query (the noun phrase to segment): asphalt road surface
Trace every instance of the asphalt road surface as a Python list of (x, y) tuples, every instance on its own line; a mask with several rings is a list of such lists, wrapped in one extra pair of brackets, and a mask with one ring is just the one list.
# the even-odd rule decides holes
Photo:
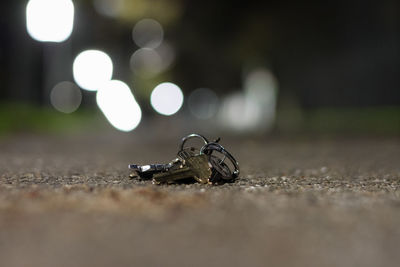
[(0, 138), (0, 266), (231, 266), (400, 266), (400, 140), (395, 138), (341, 138), (329, 139), (307, 138), (229, 138), (221, 141), (237, 158), (241, 166), (241, 175), (237, 182), (218, 186), (196, 184), (154, 185), (150, 182), (130, 179), (127, 164), (135, 163), (169, 162), (175, 155), (180, 138), (159, 140), (153, 133), (147, 136), (125, 135), (106, 135), (93, 137), (89, 135), (64, 136), (26, 135), (4, 137)]

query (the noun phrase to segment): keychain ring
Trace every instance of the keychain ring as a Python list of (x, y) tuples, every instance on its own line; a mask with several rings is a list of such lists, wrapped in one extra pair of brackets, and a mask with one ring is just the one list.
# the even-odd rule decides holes
[[(232, 173), (231, 177), (224, 178), (228, 180), (237, 178), (238, 177), (240, 172), (239, 165), (239, 164), (233, 156), (221, 145), (217, 143), (213, 142), (212, 142), (204, 145), (200, 150), (200, 154), (212, 155), (211, 154), (213, 150), (217, 151), (221, 153), (231, 161), (234, 167), (234, 171)], [(222, 160), (221, 164), (223, 162)]]
[(183, 151), (184, 149), (184, 144), (190, 139), (196, 138), (200, 138), (205, 144), (206, 146), (209, 143), (208, 139), (202, 135), (198, 134), (192, 134), (188, 135), (183, 138), (182, 139), (180, 147), (180, 151)]

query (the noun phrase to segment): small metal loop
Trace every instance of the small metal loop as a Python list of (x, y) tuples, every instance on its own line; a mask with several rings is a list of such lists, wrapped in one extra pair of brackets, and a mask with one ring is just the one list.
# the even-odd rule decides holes
[(180, 151), (184, 150), (184, 144), (190, 139), (195, 138), (199, 138), (206, 144), (210, 143), (209, 142), (207, 138), (202, 135), (198, 134), (191, 134), (186, 136), (182, 139), (180, 147)]
[(179, 158), (185, 159), (189, 157), (194, 155), (193, 150), (194, 152), (197, 148), (199, 152), (200, 150), (200, 148), (190, 147), (184, 147), (185, 143), (190, 139), (197, 138), (201, 139), (204, 143), (205, 144), (209, 143), (208, 139), (202, 135), (198, 134), (191, 134), (184, 137), (181, 142), (180, 149), (177, 154)]

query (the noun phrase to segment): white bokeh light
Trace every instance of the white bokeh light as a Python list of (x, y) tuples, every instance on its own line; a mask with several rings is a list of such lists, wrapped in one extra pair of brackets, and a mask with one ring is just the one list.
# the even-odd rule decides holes
[(29, 35), (35, 40), (43, 42), (62, 42), (69, 38), (73, 30), (74, 18), (74, 6), (72, 0), (30, 0), (26, 7), (26, 25)]
[(111, 58), (105, 53), (101, 51), (97, 50), (87, 50), (80, 53), (75, 59), (73, 65), (73, 74), (75, 82), (83, 89), (91, 91), (95, 91), (106, 82), (111, 80), (113, 71), (113, 64)]
[(136, 128), (139, 124), (141, 120), (142, 112), (140, 107), (136, 101), (130, 89), (126, 84), (121, 81), (116, 80), (112, 80), (103, 84), (97, 93), (96, 98), (97, 104), (100, 109), (103, 113), (112, 126), (121, 131), (131, 131)]
[(277, 99), (278, 87), (278, 83), (276, 78), (271, 71), (265, 68), (257, 68), (248, 73), (245, 79), (244, 86), (246, 98), (251, 102), (252, 102), (254, 106), (258, 106), (260, 110), (260, 122), (257, 126), (253, 127), (259, 131), (266, 131), (272, 128), (275, 122), (276, 112)]
[(182, 106), (184, 97), (181, 89), (176, 85), (169, 82), (159, 84), (159, 85), (154, 88), (151, 94), (151, 104), (155, 111), (163, 115), (169, 116), (175, 114)]
[(50, 101), (53, 107), (57, 110), (64, 113), (71, 113), (75, 111), (81, 104), (82, 96), (80, 89), (73, 83), (68, 81), (63, 81), (54, 86), (50, 94)]
[(144, 48), (156, 48), (162, 43), (164, 34), (163, 29), (160, 23), (153, 19), (141, 19), (134, 27), (132, 33), (132, 37), (134, 41), (139, 47)]
[(257, 68), (246, 74), (244, 82), (244, 91), (235, 93), (224, 98), (222, 106), (220, 110), (220, 121), (221, 125), (230, 130), (240, 132), (250, 132), (262, 134), (273, 128), (276, 116), (276, 108), (278, 84), (276, 79), (271, 71), (265, 68)]
[(220, 113), (221, 125), (225, 127), (230, 130), (239, 131), (250, 131), (256, 128), (262, 121), (262, 111), (260, 106), (255, 102), (241, 93), (235, 93), (228, 96), (224, 99)]

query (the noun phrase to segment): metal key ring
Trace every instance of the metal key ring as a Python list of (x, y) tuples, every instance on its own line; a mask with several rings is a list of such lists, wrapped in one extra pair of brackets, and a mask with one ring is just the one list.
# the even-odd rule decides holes
[(205, 137), (199, 134), (191, 134), (186, 136), (182, 139), (180, 147), (180, 151), (183, 151), (184, 149), (184, 144), (190, 139), (194, 138), (198, 138), (202, 139), (202, 140), (205, 144), (206, 146), (209, 142), (208, 139)]
[[(233, 156), (221, 145), (218, 143), (212, 142), (204, 145), (200, 150), (200, 154), (202, 154), (211, 155), (211, 154), (213, 150), (217, 151), (221, 153), (231, 161), (235, 169), (234, 170), (232, 173), (232, 177), (229, 179), (234, 179), (238, 177), (240, 172), (239, 165), (239, 164)], [(221, 161), (223, 162), (225, 158)]]

